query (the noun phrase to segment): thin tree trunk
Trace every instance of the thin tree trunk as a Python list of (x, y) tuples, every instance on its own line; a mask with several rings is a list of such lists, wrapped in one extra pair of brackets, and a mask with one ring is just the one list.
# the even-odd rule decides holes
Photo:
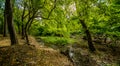
[(27, 23), (26, 23), (24, 28), (25, 32), (25, 36), (26, 42), (29, 46), (30, 42), (29, 44), (28, 32), (30, 27), (33, 21), (34, 17), (34, 16), (36, 13), (35, 11), (32, 16), (31, 18), (30, 15), (30, 10), (29, 12), (28, 16), (29, 15)]
[(3, 32), (3, 37), (7, 37), (7, 24), (6, 19), (7, 19), (6, 15), (6, 11), (4, 9), (4, 21)]
[(28, 36), (26, 29), (25, 30), (25, 36), (26, 42), (29, 46), (30, 44)]
[(30, 12), (29, 10), (28, 16), (28, 20), (24, 27), (24, 32), (25, 36), (24, 36), (27, 44), (29, 45), (29, 43), (30, 45), (28, 36), (27, 32), (27, 28), (31, 20), (30, 17)]
[(34, 19), (31, 19), (31, 20), (28, 26), (27, 30), (29, 33), (29, 31)]
[(21, 32), (22, 38), (23, 40), (25, 35), (24, 25), (22, 24), (21, 28), (22, 28)]
[(8, 28), (10, 35), (11, 45), (19, 44), (18, 43), (18, 39), (17, 39), (14, 27), (13, 22), (13, 17), (12, 4), (12, 0), (6, 0), (5, 5), (6, 15), (7, 13), (6, 18), (7, 16), (7, 22)]
[(24, 2), (24, 7), (21, 18), (22, 22), (21, 31), (22, 39), (24, 39), (25, 35), (24, 22), (25, 9), (25, 4)]
[(82, 26), (85, 31), (87, 38), (88, 44), (90, 51), (95, 51), (96, 50), (92, 42), (92, 38), (90, 32), (87, 27), (84, 21), (85, 20), (80, 20)]

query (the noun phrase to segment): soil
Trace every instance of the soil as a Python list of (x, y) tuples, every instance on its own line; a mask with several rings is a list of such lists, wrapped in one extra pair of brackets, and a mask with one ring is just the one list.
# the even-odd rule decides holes
[[(30, 37), (31, 45), (26, 45), (23, 40), (23, 43), (22, 40), (19, 40), (20, 43), (21, 41), (20, 45), (18, 45), (10, 46), (9, 41), (9, 39), (5, 38), (7, 39), (1, 39), (0, 42), (0, 66), (73, 66), (73, 64), (70, 60), (69, 61), (67, 57), (63, 55), (58, 51), (48, 47), (44, 46), (42, 46), (38, 43), (37, 42), (33, 37)], [(2, 44), (3, 43), (5, 44)]]

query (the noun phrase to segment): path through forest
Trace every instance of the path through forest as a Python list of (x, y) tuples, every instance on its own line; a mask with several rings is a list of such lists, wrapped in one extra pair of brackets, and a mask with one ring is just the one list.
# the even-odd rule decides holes
[(22, 42), (20, 42), (21, 44), (22, 45), (18, 45), (10, 46), (9, 44), (9, 40), (7, 38), (3, 39), (0, 40), (0, 66), (73, 66), (72, 62), (70, 60), (69, 61), (67, 57), (59, 53), (58, 51), (54, 50), (51, 48), (44, 46), (42, 46), (38, 43), (36, 41), (33, 37), (30, 37), (31, 45), (26, 45), (25, 46), (24, 41), (20, 40), (18, 40)]

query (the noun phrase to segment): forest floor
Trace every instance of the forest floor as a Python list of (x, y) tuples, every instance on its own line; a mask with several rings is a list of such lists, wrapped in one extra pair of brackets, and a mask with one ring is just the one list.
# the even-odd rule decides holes
[[(89, 52), (88, 48), (87, 43), (86, 41), (81, 39), (82, 38), (78, 38), (75, 40), (77, 40), (76, 44), (72, 44), (74, 51), (74, 55), (76, 56), (71, 59), (75, 61), (70, 62), (72, 61), (68, 58), (68, 57), (63, 54), (62, 54), (59, 52), (63, 50), (63, 53), (66, 49), (66, 47), (61, 48), (57, 48), (61, 50), (59, 50), (53, 49), (49, 47), (41, 45), (40, 42), (36, 41), (37, 40), (33, 37), (29, 36), (30, 44), (32, 45), (26, 45), (24, 40), (21, 40), (19, 36), (18, 39), (19, 37), (19, 42), (20, 44), (18, 45), (10, 46), (10, 41), (8, 37), (4, 38), (1, 35), (0, 38), (0, 66), (74, 66), (72, 65), (79, 66), (120, 66), (120, 47), (114, 47), (112, 48), (107, 46), (109, 45), (98, 44), (94, 44), (96, 48), (96, 51), (93, 53)], [(73, 62), (77, 64), (78, 65), (73, 64)]]
[[(94, 63), (95, 61), (97, 64), (97, 66), (120, 66), (120, 43), (115, 44), (113, 41), (110, 43), (105, 43), (107, 44), (100, 42), (102, 43), (97, 42), (99, 43), (93, 42), (96, 49), (96, 51), (92, 53), (90, 52), (89, 52), (88, 48), (87, 41), (82, 39), (83, 38), (79, 37), (74, 39), (78, 40), (77, 41), (76, 43), (77, 45), (76, 44), (77, 48), (75, 47), (76, 49), (79, 48), (81, 48), (82, 52), (81, 50), (82, 55), (84, 53), (88, 55), (90, 59), (88, 60), (92, 59)], [(94, 66), (96, 64), (92, 65)], [(74, 43), (73, 45), (75, 45)]]
[[(87, 41), (82, 39), (82, 37), (78, 36), (76, 36), (71, 39), (74, 39), (76, 40), (73, 44), (69, 44), (65, 46), (60, 47), (54, 46), (53, 45), (54, 44), (46, 44), (45, 42), (46, 45), (53, 48), (57, 50), (59, 49), (62, 53), (63, 54), (67, 56), (70, 54), (66, 52), (70, 49), (68, 47), (72, 46), (71, 47), (73, 48), (69, 50), (73, 50), (70, 52), (73, 53), (73, 57), (70, 58), (74, 64), (76, 66), (120, 66), (120, 45), (119, 41), (116, 45), (113, 41), (110, 43), (102, 43), (102, 41), (97, 43), (95, 42), (93, 42), (96, 49), (96, 50), (95, 52), (91, 52), (89, 51)], [(51, 45), (53, 46), (49, 46)]]
[(69, 61), (67, 57), (62, 54), (60, 54), (60, 52), (51, 48), (45, 46), (41, 46), (35, 39), (36, 38), (31, 37), (29, 38), (30, 40), (31, 45), (26, 45), (24, 41), (24, 40), (19, 39), (19, 41), (20, 45), (18, 45), (10, 46), (10, 41), (8, 37), (5, 38), (1, 37), (0, 38), (0, 66), (73, 66), (73, 64), (70, 60)]

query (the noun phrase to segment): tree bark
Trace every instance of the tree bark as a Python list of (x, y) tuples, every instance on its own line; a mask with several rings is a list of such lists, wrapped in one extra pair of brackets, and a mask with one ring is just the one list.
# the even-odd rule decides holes
[(12, 4), (12, 0), (6, 0), (5, 5), (6, 15), (7, 19), (6, 17), (7, 21), (7, 23), (10, 36), (11, 44), (11, 45), (15, 45), (18, 44), (18, 39), (17, 39), (14, 27), (13, 22), (13, 15)]
[(29, 46), (30, 44), (28, 36), (26, 29), (25, 30), (25, 36), (26, 42)]
[(7, 20), (6, 22), (7, 19), (6, 14), (7, 16), (6, 11), (5, 9), (4, 11), (4, 20), (3, 33), (3, 37), (7, 37)]
[(93, 44), (92, 39), (90, 32), (87, 27), (87, 26), (84, 21), (85, 20), (80, 20), (82, 26), (85, 31), (87, 37), (88, 45), (91, 52), (92, 50), (92, 52), (96, 50)]
[(25, 4), (24, 7), (21, 18), (22, 22), (21, 29), (21, 34), (23, 40), (25, 36), (24, 24), (23, 22), (24, 22), (25, 9)]

